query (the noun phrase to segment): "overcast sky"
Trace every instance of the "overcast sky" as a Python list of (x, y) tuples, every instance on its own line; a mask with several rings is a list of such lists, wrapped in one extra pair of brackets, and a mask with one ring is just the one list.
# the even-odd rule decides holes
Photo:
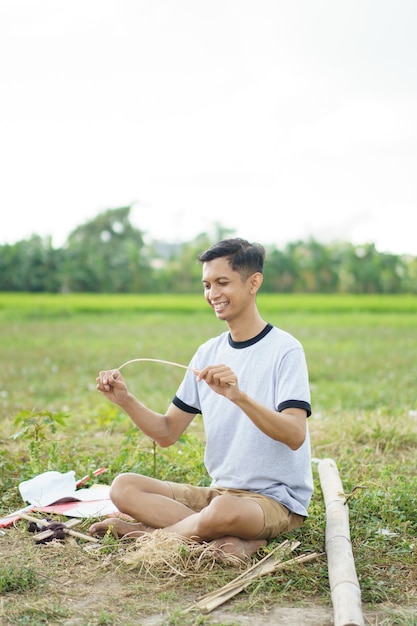
[(413, 0), (44, 0), (0, 0), (0, 212), (0, 243), (13, 242), (35, 234), (52, 235), (54, 245), (61, 246), (72, 229), (106, 209), (133, 203), (132, 221), (151, 238), (187, 241), (217, 222), (246, 238), (279, 245), (311, 236), (325, 242), (335, 239), (375, 242), (381, 251), (417, 253), (417, 2)]

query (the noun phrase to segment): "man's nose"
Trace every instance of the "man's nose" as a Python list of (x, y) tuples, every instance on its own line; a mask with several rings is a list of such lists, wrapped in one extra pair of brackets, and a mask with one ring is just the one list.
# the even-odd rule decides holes
[(216, 299), (220, 292), (220, 290), (218, 286), (211, 286), (209, 292), (209, 298), (212, 300)]

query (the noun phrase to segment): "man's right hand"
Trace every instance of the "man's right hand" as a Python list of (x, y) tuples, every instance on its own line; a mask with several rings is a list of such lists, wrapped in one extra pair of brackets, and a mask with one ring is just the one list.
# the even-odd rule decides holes
[(117, 404), (121, 404), (128, 397), (128, 389), (120, 372), (117, 370), (110, 370), (100, 371), (99, 375), (96, 379), (96, 388), (109, 400)]

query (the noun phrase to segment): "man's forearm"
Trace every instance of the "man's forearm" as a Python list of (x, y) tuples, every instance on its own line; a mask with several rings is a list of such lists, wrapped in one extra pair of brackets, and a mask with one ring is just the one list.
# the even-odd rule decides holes
[(263, 406), (259, 403), (251, 398), (245, 392), (240, 392), (239, 397), (234, 401), (239, 407), (263, 433), (275, 440), (279, 441), (287, 445), (294, 450), (300, 447), (304, 441), (306, 432), (305, 426), (306, 412), (301, 409), (287, 409), (282, 412), (278, 412)]
[(147, 436), (163, 446), (167, 446), (167, 439), (170, 433), (167, 421), (166, 416), (153, 411), (140, 402), (136, 397), (129, 393), (123, 401), (124, 402), (117, 404), (123, 409), (138, 428)]

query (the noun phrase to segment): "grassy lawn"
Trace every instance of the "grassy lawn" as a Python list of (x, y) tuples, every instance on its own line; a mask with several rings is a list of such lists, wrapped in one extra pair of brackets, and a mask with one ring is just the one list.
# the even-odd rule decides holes
[[(417, 624), (401, 612), (417, 603), (417, 483), (416, 460), (417, 436), (417, 300), (407, 297), (263, 296), (258, 301), (263, 318), (295, 335), (304, 344), (310, 371), (313, 413), (309, 421), (314, 459), (315, 490), (309, 517), (301, 529), (288, 536), (301, 542), (299, 551), (321, 553), (317, 559), (259, 580), (233, 601), (235, 612), (261, 612), (276, 604), (330, 604), (326, 558), (324, 552), (325, 511), (316, 462), (328, 456), (336, 461), (349, 503), (352, 545), (364, 606), (381, 608), (395, 616), (375, 624)], [(109, 482), (119, 471), (139, 471), (162, 478), (204, 484), (207, 479), (202, 465), (203, 433), (198, 417), (178, 444), (168, 449), (157, 449), (132, 426), (129, 419), (94, 390), (97, 370), (114, 367), (132, 358), (145, 357), (187, 363), (200, 342), (226, 329), (204, 306), (203, 297), (131, 296), (33, 296), (0, 294), (0, 515), (22, 506), (17, 484), (46, 469), (74, 470), (78, 478), (104, 465), (109, 469), (99, 480)], [(132, 549), (106, 537), (99, 552), (85, 549), (85, 545), (67, 541), (57, 547), (36, 546), (22, 521), (0, 538), (0, 603), (4, 624), (140, 624), (141, 616), (166, 613), (168, 624), (203, 624), (211, 618), (195, 615), (179, 616), (179, 611), (198, 597), (238, 575), (235, 568), (217, 565), (210, 573), (164, 577), (160, 572), (133, 572), (123, 563), (123, 552)], [(153, 363), (133, 363), (123, 371), (133, 392), (155, 410), (164, 412), (184, 374), (180, 369)], [(89, 601), (100, 586), (100, 606)], [(86, 529), (90, 523), (84, 522), (76, 528)]]

